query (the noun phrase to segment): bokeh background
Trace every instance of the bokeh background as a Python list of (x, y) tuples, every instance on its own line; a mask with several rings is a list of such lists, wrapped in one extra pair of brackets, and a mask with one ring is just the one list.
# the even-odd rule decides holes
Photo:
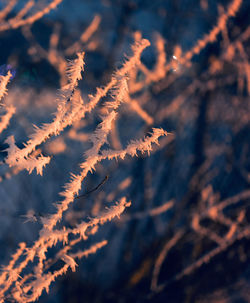
[[(76, 200), (64, 220), (65, 226), (72, 226), (81, 219), (94, 215), (124, 195), (133, 202), (121, 218), (102, 226), (97, 234), (78, 246), (83, 249), (100, 240), (107, 239), (109, 243), (96, 253), (80, 261), (76, 273), (69, 272), (52, 284), (49, 294), (42, 294), (39, 302), (162, 302), (250, 302), (249, 228), (250, 214), (249, 204), (250, 198), (250, 98), (250, 29), (249, 25), (250, 1), (244, 0), (235, 18), (230, 18), (226, 26), (214, 42), (210, 43), (186, 64), (179, 63), (180, 49), (185, 53), (216, 25), (218, 17), (225, 12), (231, 1), (181, 0), (102, 0), (64, 0), (57, 8), (30, 26), (0, 32), (0, 72), (3, 76), (10, 67), (15, 74), (9, 86), (9, 92), (5, 99), (7, 104), (13, 104), (17, 109), (8, 128), (0, 135), (1, 160), (5, 159), (6, 137), (14, 134), (18, 146), (22, 146), (32, 132), (33, 126), (51, 121), (57, 105), (57, 92), (65, 80), (50, 52), (54, 48), (57, 58), (70, 59), (75, 58), (75, 51), (85, 51), (85, 69), (80, 87), (83, 98), (95, 92), (95, 88), (106, 84), (114, 72), (124, 61), (124, 54), (131, 54), (130, 48), (136, 33), (149, 40), (152, 45), (143, 52), (142, 61), (150, 72), (157, 61), (156, 39), (164, 39), (166, 59), (170, 67), (160, 80), (149, 82), (131, 95), (147, 115), (140, 115), (126, 104), (122, 107), (110, 141), (112, 148), (124, 147), (129, 140), (143, 137), (154, 127), (161, 127), (170, 133), (150, 155), (140, 155), (136, 158), (127, 158), (123, 161), (112, 161), (98, 165), (96, 172), (88, 176), (83, 185), (82, 194), (96, 187), (108, 175), (108, 180), (92, 193)], [(7, 264), (11, 255), (16, 249), (19, 242), (24, 241), (31, 245), (38, 235), (41, 225), (38, 218), (53, 212), (53, 203), (59, 199), (58, 193), (69, 179), (70, 172), (77, 173), (85, 152), (90, 146), (88, 137), (100, 122), (101, 104), (95, 112), (66, 130), (60, 136), (52, 138), (40, 147), (44, 155), (53, 155), (52, 161), (44, 170), (43, 177), (26, 171), (16, 172), (3, 163), (0, 168), (1, 177), (0, 192), (0, 259), (2, 265)], [(208, 210), (226, 200), (226, 205), (221, 207), (219, 215), (211, 215)], [(7, 17), (13, 17), (22, 8), (25, 1), (19, 1)], [(25, 216), (30, 211), (35, 212), (38, 222), (25, 222)], [(94, 30), (88, 38), (79, 38), (93, 24)], [(136, 76), (139, 82), (146, 77), (140, 70)], [(1, 8), (5, 7), (7, 1), (1, 1)]]

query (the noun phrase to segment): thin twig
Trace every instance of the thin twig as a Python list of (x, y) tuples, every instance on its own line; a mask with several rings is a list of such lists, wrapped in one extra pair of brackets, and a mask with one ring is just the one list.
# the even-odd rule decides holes
[(109, 177), (107, 174), (105, 177), (96, 187), (82, 195), (75, 197), (78, 198), (84, 197), (97, 190), (104, 184), (105, 184)]

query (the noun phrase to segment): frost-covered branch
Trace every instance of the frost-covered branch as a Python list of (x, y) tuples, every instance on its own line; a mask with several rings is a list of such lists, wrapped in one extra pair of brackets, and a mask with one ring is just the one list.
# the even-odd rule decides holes
[[(13, 138), (9, 137), (6, 141), (10, 146), (6, 149), (8, 155), (5, 161), (10, 167), (15, 166), (21, 169), (27, 169), (31, 173), (36, 167), (37, 173), (42, 174), (42, 167), (50, 162), (50, 157), (46, 157), (40, 156), (39, 158), (35, 158), (29, 155), (35, 150), (35, 148), (53, 135), (58, 135), (64, 128), (73, 123), (75, 117), (83, 107), (83, 101), (80, 96), (76, 93), (74, 91), (81, 77), (81, 72), (83, 71), (84, 63), (83, 58), (85, 53), (77, 53), (78, 58), (69, 62), (68, 73), (69, 84), (61, 90), (60, 100), (55, 117), (52, 123), (47, 123), (40, 127), (35, 126), (35, 132), (31, 135), (29, 140), (23, 149), (19, 149), (15, 144)], [(69, 113), (70, 107), (71, 106), (73, 107)]]
[(3, 130), (6, 129), (10, 121), (10, 120), (15, 113), (16, 111), (15, 107), (11, 106), (7, 106), (9, 107), (5, 107), (6, 112), (2, 117), (1, 115), (0, 128), (0, 132), (1, 134)]
[[(81, 73), (83, 70), (84, 63), (83, 59), (84, 53), (77, 53), (78, 58), (73, 61), (69, 62), (68, 72), (69, 84), (62, 89), (61, 94), (61, 99), (56, 112), (53, 122), (45, 124), (41, 127), (35, 127), (35, 132), (30, 136), (30, 140), (26, 143), (24, 148), (20, 149), (13, 145), (6, 149), (8, 155), (5, 161), (9, 166), (16, 166), (22, 169), (27, 169), (29, 172), (36, 168), (40, 175), (42, 172), (41, 167), (50, 162), (50, 157), (42, 157), (43, 163), (36, 162), (33, 161), (33, 165), (28, 165), (27, 161), (31, 158), (30, 155), (35, 149), (39, 145), (52, 136), (57, 135), (74, 122), (84, 118), (86, 113), (92, 111), (100, 100), (114, 87), (122, 85), (123, 89), (118, 90), (124, 94), (116, 99), (117, 105), (118, 104), (126, 91), (124, 85), (126, 85), (125, 79), (126, 74), (138, 64), (139, 64), (142, 51), (150, 44), (148, 40), (142, 39), (132, 46), (133, 54), (113, 76), (110, 82), (103, 88), (97, 88), (95, 96), (90, 96), (90, 100), (88, 104), (83, 104), (82, 98), (78, 95), (75, 97), (74, 91), (81, 77)], [(67, 111), (69, 104), (68, 100), (72, 101), (73, 107), (71, 111)], [(36, 164), (39, 168), (37, 169)]]
[(3, 97), (3, 96), (7, 94), (7, 85), (9, 82), (12, 76), (11, 72), (9, 70), (6, 76), (0, 76), (0, 101)]

